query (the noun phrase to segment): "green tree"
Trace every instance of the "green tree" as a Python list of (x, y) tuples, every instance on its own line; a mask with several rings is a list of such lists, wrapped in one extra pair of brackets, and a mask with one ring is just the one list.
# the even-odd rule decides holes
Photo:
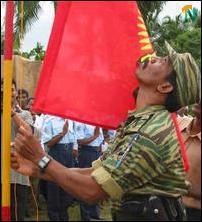
[[(14, 13), (15, 19), (14, 27), (15, 39), (15, 44), (14, 42), (16, 52), (19, 51), (21, 41), (22, 41), (25, 35), (31, 28), (34, 22), (38, 20), (40, 16), (40, 14), (42, 10), (40, 5), (40, 1), (23, 1), (24, 6), (23, 23), (23, 32), (21, 36), (20, 37), (21, 29), (21, 1), (15, 1), (15, 15)], [(57, 1), (52, 1), (54, 8), (54, 10), (56, 13)], [(2, 44), (1, 45), (2, 48), (1, 52), (3, 49), (3, 40), (1, 39)], [(5, 7), (5, 5), (6, 1), (2, 1)]]
[[(1, 24), (1, 55), (3, 55), (4, 51), (4, 41), (5, 35), (4, 28), (4, 24)], [(19, 48), (14, 41), (14, 48), (13, 46), (14, 50), (14, 53), (13, 51), (14, 55), (18, 55), (20, 52), (19, 53)]]
[[(155, 22), (166, 1), (138, 1), (138, 5), (141, 12), (144, 20), (146, 24), (146, 26), (154, 26), (154, 22), (152, 23), (153, 20)], [(35, 21), (39, 19), (39, 17), (41, 10), (40, 1), (23, 1), (24, 3), (24, 13), (23, 17), (24, 21), (24, 25), (23, 27), (24, 31), (21, 37), (23, 41), (23, 39), (24, 35), (29, 31), (32, 25)], [(15, 1), (15, 26), (14, 24), (15, 30), (15, 42), (16, 48), (20, 48), (20, 37), (21, 17), (21, 1)], [(50, 1), (52, 2), (54, 7), (54, 11), (56, 12), (57, 2), (58, 1)], [(4, 3), (5, 5), (5, 1), (3, 1)]]
[[(23, 6), (24, 11), (23, 16), (23, 32), (21, 36), (20, 37), (21, 29), (21, 1), (15, 1), (14, 16), (14, 49), (15, 53), (19, 53), (20, 43), (23, 39), (25, 35), (30, 29), (32, 25), (35, 21), (39, 19), (39, 15), (41, 11), (40, 1), (23, 1), (24, 7)], [(2, 44), (2, 48), (1, 52), (3, 49), (3, 45), (4, 39), (5, 38), (1, 39)], [(1, 1), (4, 3), (2, 3), (5, 7), (6, 1)]]
[[(15, 22), (14, 27), (15, 39), (15, 43), (16, 47), (20, 48), (20, 41), (23, 40), (24, 37), (27, 32), (31, 29), (31, 27), (35, 21), (39, 19), (39, 15), (41, 11), (40, 1), (23, 1), (24, 6), (23, 20), (23, 32), (21, 36), (20, 37), (21, 31), (21, 1), (15, 1)], [(22, 39), (20, 39), (21, 37)]]
[(192, 23), (192, 22), (184, 20), (183, 16), (181, 15), (175, 17), (177, 18), (173, 19), (172, 19), (168, 16), (163, 19), (162, 24), (160, 24), (160, 28), (158, 34), (159, 35), (157, 39), (155, 39), (154, 43), (154, 47), (157, 52), (159, 56), (164, 56), (166, 53), (165, 44), (165, 40), (166, 40), (180, 53), (189, 52), (193, 55), (200, 68), (201, 66), (201, 21), (201, 15), (199, 12), (197, 20)]
[(45, 54), (45, 50), (42, 48), (44, 48), (38, 41), (35, 48), (34, 48), (29, 52), (24, 52), (23, 51), (22, 56), (29, 59), (34, 59), (36, 61), (42, 61), (44, 58)]
[(160, 13), (165, 5), (167, 1), (137, 1), (138, 6), (141, 12), (143, 19), (148, 30), (148, 32), (151, 38), (155, 38), (157, 32), (159, 28), (158, 17)]

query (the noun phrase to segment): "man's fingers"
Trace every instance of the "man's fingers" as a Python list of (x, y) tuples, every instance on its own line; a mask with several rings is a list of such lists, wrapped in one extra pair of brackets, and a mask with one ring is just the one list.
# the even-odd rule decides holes
[(21, 141), (21, 139), (16, 137), (15, 140), (15, 148), (17, 152), (23, 156), (25, 156), (25, 155), (27, 152), (25, 148), (24, 149), (24, 145)]
[(16, 151), (11, 151), (11, 158), (17, 158), (17, 154)]
[(15, 148), (18, 153), (25, 157), (29, 154), (30, 156), (31, 152), (29, 150), (29, 148), (25, 145), (27, 144), (23, 144), (23, 137), (21, 138), (20, 134), (19, 136), (15, 138)]
[(12, 161), (11, 164), (12, 169), (18, 170), (17, 169), (19, 168), (19, 164), (15, 162), (13, 163)]
[(15, 140), (15, 146), (14, 146), (16, 150), (16, 151), (20, 153), (23, 146), (23, 145), (19, 137), (16, 137)]
[(29, 141), (26, 137), (26, 136), (19, 133), (18, 133), (15, 139), (15, 146), (18, 152), (21, 152), (22, 149), (24, 153), (24, 150), (29, 150)]
[(201, 108), (198, 104), (193, 107), (193, 111), (194, 115), (198, 118), (201, 118)]
[(28, 147), (21, 142), (22, 140), (20, 139), (20, 135), (19, 137), (15, 139), (15, 148), (17, 152), (21, 155), (26, 158), (28, 156), (32, 155), (31, 151), (29, 149), (29, 147)]
[(21, 126), (18, 131), (18, 132), (27, 138), (29, 138), (33, 135), (32, 134), (29, 129), (28, 127)]
[(18, 169), (19, 167), (18, 158), (17, 157), (17, 153), (15, 152), (11, 152), (11, 167), (14, 169)]

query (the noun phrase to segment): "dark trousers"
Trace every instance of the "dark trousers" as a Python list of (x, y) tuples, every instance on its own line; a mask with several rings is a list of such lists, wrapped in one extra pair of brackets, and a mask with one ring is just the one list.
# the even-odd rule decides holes
[(187, 221), (186, 212), (185, 208), (180, 197), (179, 198), (150, 195), (137, 195), (133, 197), (134, 198), (128, 197), (122, 200), (120, 209), (112, 212), (113, 220), (114, 221), (169, 221)]
[(186, 207), (187, 216), (187, 220), (190, 221), (201, 221), (201, 209), (187, 208)]
[[(79, 148), (78, 164), (80, 168), (87, 168), (92, 167), (92, 162), (96, 160), (100, 157), (101, 152), (99, 147), (95, 147), (83, 145)], [(80, 203), (80, 207), (81, 219), (84, 221), (88, 221), (93, 218), (94, 219), (99, 219), (100, 215), (100, 210), (98, 205), (90, 205), (86, 203), (81, 201)]]
[[(24, 221), (26, 209), (27, 201), (27, 195), (28, 189), (29, 187), (24, 185), (16, 184), (11, 184), (11, 220), (14, 221)], [(16, 202), (15, 199), (15, 188), (16, 190)], [(16, 203), (17, 200), (17, 205)], [(15, 217), (17, 216), (17, 218)], [(16, 214), (17, 212), (17, 215)]]
[(28, 187), (27, 199), (26, 212), (26, 217), (29, 217), (33, 215), (35, 216), (36, 214), (36, 206), (33, 196), (32, 191), (33, 188), (33, 191), (36, 198), (37, 202), (39, 202), (39, 187), (38, 182), (39, 184), (39, 179), (37, 178), (30, 177), (30, 183), (32, 187), (32, 190), (31, 188), (31, 187)]
[[(67, 210), (69, 206), (70, 206), (72, 201), (72, 197), (68, 194), (61, 188), (55, 183), (51, 182), (47, 182), (47, 202), (48, 214), (50, 221), (68, 221), (68, 218), (69, 219)], [(49, 155), (52, 157), (57, 161), (63, 165), (70, 168), (73, 166), (73, 161), (72, 150), (73, 144), (57, 144), (49, 150)]]

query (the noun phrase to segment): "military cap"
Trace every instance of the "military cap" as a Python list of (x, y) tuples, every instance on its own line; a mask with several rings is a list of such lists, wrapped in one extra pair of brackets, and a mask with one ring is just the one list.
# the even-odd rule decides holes
[(201, 91), (201, 85), (200, 87), (201, 77), (201, 73), (194, 59), (190, 53), (185, 53), (181, 54), (176, 52), (170, 45), (168, 42), (165, 42), (166, 48), (168, 52), (168, 56), (170, 57), (173, 67), (176, 72), (177, 92), (178, 100), (181, 107), (189, 105), (196, 103), (199, 103)]

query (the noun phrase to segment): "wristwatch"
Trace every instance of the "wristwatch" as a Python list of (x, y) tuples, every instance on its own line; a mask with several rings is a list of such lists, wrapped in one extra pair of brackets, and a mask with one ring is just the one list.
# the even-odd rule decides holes
[(40, 170), (43, 174), (45, 170), (48, 165), (53, 158), (51, 156), (47, 155), (45, 155), (40, 161), (39, 159), (38, 165), (40, 169)]

